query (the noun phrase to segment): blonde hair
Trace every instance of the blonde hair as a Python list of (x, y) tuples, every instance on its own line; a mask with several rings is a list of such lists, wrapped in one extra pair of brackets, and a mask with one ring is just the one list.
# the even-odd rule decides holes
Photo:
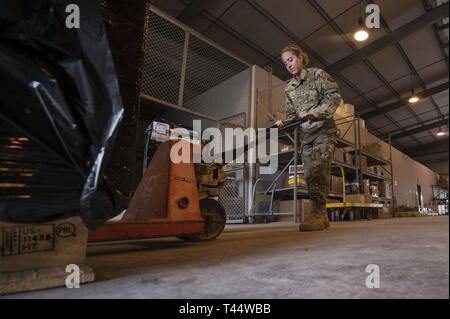
[(309, 57), (304, 51), (301, 47), (295, 44), (291, 44), (282, 49), (282, 50), (280, 54), (281, 55), (286, 52), (291, 52), (297, 56), (298, 57), (302, 56), (303, 66), (305, 66), (309, 64)]

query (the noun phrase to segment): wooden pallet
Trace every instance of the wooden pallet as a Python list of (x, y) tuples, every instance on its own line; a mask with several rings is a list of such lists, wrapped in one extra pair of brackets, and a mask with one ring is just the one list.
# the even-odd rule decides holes
[(66, 272), (67, 265), (78, 265), (80, 272), (80, 283), (94, 281), (94, 273), (90, 268), (85, 266), (88, 231), (79, 217), (75, 217), (41, 224), (34, 224), (0, 223), (0, 294), (64, 286), (67, 278), (72, 272)]
[[(45, 268), (16, 272), (0, 273), (0, 295), (43, 289), (65, 286), (68, 282), (69, 287), (73, 287), (73, 283), (68, 276), (73, 272), (66, 272), (66, 267), (60, 267), (55, 267)], [(84, 265), (79, 266), (80, 273), (79, 284), (81, 284), (94, 281), (95, 277), (94, 273), (91, 268)]]

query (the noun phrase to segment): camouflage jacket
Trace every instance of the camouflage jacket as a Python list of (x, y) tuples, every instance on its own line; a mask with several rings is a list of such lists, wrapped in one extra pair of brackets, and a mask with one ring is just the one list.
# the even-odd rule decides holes
[(301, 71), (300, 75), (293, 78), (288, 82), (285, 89), (286, 107), (286, 120), (291, 120), (302, 116), (307, 113), (315, 113), (319, 114), (322, 120), (312, 123), (308, 121), (301, 125), (301, 138), (304, 143), (310, 143), (320, 134), (324, 132), (335, 134), (336, 129), (333, 116), (337, 108), (341, 101), (341, 97), (339, 92), (337, 83), (329, 74), (322, 70), (317, 68), (309, 68)]

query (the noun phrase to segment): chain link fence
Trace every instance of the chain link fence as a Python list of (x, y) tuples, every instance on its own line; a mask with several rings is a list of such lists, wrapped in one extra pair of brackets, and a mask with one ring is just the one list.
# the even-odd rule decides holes
[[(244, 222), (245, 218), (247, 194), (248, 194), (246, 187), (246, 167), (244, 163), (230, 163), (224, 166), (224, 168), (227, 177), (227, 181), (219, 194), (219, 202), (225, 209), (227, 217), (227, 223), (240, 223)], [(242, 113), (219, 121), (219, 123), (223, 136), (225, 128), (240, 128), (245, 129), (246, 125), (246, 114)]]
[[(216, 113), (224, 110), (215, 107), (215, 103), (211, 103), (211, 96), (215, 96), (221, 85), (227, 81), (236, 82), (235, 86), (239, 87), (241, 83), (250, 83), (250, 65), (220, 48), (214, 45), (175, 21), (162, 15), (154, 8), (148, 5), (147, 10), (146, 28), (144, 35), (144, 62), (142, 76), (142, 93), (158, 100), (175, 106), (182, 107), (211, 116), (218, 118), (232, 115), (233, 108), (228, 110), (228, 114), (224, 115)], [(249, 101), (249, 95), (247, 91), (243, 99), (248, 109)], [(239, 76), (243, 71), (246, 76)]]
[(184, 48), (185, 36), (185, 31), (179, 27), (166, 20), (148, 9), (148, 15), (147, 28), (144, 35), (144, 61), (142, 73), (142, 93), (168, 103), (175, 105), (179, 105), (179, 95)]

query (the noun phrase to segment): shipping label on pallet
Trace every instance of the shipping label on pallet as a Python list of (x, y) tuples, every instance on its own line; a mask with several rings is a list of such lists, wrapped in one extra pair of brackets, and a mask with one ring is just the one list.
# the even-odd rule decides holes
[(85, 261), (88, 229), (84, 226), (80, 217), (73, 217), (71, 218), (61, 219), (41, 224), (27, 224), (0, 222), (0, 273), (15, 272), (55, 267), (65, 267), (69, 264), (73, 264), (82, 265)]
[(45, 224), (43, 225), (31, 225), (15, 227), (6, 227), (0, 228), (1, 235), (3, 242), (1, 253), (1, 257), (4, 258), (10, 256), (46, 251), (51, 251), (55, 249), (55, 224)]

